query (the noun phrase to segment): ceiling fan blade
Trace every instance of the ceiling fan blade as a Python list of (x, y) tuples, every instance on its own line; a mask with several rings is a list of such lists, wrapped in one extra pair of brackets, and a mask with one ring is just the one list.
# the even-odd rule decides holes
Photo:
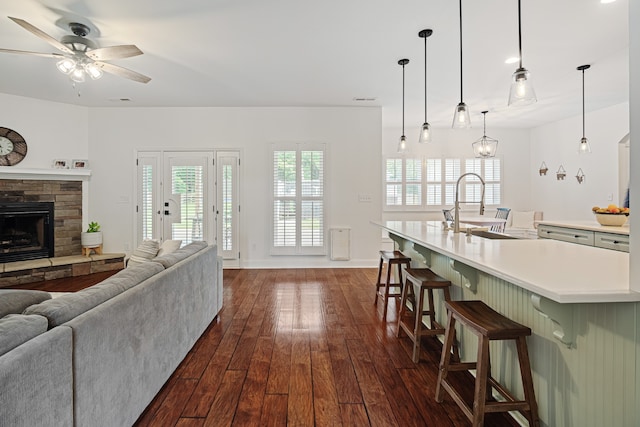
[(121, 45), (119, 46), (114, 46), (94, 49), (87, 52), (87, 56), (92, 59), (98, 61), (102, 61), (115, 59), (126, 58), (136, 56), (143, 54), (143, 53), (139, 48), (134, 45)]
[(9, 17), (9, 18), (22, 27), (40, 38), (56, 48), (61, 51), (68, 54), (73, 54), (74, 52), (69, 48), (65, 45), (55, 39), (31, 24), (19, 18)]
[(118, 66), (109, 63), (101, 62), (95, 62), (94, 64), (98, 66), (106, 72), (125, 78), (142, 83), (148, 83), (151, 79), (151, 78), (131, 70)]
[(24, 55), (40, 56), (42, 57), (55, 58), (60, 59), (65, 57), (64, 55), (55, 53), (43, 53), (27, 51), (19, 50), (6, 49), (0, 48), (0, 53), (25, 54)]

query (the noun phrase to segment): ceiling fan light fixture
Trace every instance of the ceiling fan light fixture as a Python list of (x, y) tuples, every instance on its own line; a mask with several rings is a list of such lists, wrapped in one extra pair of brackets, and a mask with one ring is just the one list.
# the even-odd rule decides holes
[(59, 61), (58, 61), (56, 65), (59, 71), (67, 75), (74, 71), (76, 67), (76, 63), (73, 59), (69, 58), (65, 58)]
[(102, 77), (103, 73), (103, 72), (99, 66), (98, 66), (94, 63), (88, 63), (84, 65), (84, 71), (94, 80), (100, 79)]
[(81, 83), (85, 81), (85, 74), (84, 70), (80, 68), (75, 68), (69, 75), (70, 77), (74, 82)]

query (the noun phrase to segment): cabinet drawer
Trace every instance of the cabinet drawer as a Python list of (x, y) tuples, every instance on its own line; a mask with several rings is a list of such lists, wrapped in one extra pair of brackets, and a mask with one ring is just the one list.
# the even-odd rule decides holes
[(563, 227), (559, 227), (540, 224), (538, 227), (538, 236), (542, 238), (546, 238), (568, 242), (592, 246), (594, 245), (594, 231), (581, 230)]
[(629, 252), (629, 236), (613, 233), (609, 233), (595, 232), (595, 246), (603, 248), (617, 250), (625, 252)]

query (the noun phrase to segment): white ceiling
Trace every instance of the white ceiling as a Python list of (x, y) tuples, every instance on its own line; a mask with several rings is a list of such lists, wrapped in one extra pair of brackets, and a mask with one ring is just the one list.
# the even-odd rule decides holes
[[(0, 0), (0, 47), (51, 53), (56, 50), (4, 16), (24, 19), (57, 39), (69, 32), (65, 23), (76, 20), (92, 26), (94, 38), (101, 47), (123, 44), (135, 44), (146, 54), (112, 62), (152, 77), (151, 83), (141, 84), (106, 74), (102, 79), (80, 84), (80, 97), (67, 77), (56, 70), (54, 59), (22, 55), (0, 54), (0, 92), (84, 106), (225, 106), (383, 106), (384, 126), (401, 126), (402, 70), (397, 61), (405, 56), (412, 61), (406, 66), (406, 127), (421, 125), (424, 117), (424, 41), (417, 36), (419, 30), (430, 27), (435, 33), (429, 38), (428, 91), (429, 122), (435, 127), (448, 127), (460, 98), (459, 75), (458, 1), (450, 0), (159, 0)], [(505, 65), (505, 59), (518, 54), (517, 0), (464, 0), (463, 5), (464, 100), (471, 109), (474, 127), (482, 127), (480, 110), (488, 110), (487, 127), (532, 127), (581, 113), (581, 76), (577, 65), (593, 64), (586, 74), (586, 111), (628, 101), (628, 0), (601, 5), (600, 0), (522, 0), (523, 64), (531, 73), (539, 101), (530, 107), (506, 108), (510, 79), (518, 64)], [(376, 98), (372, 101), (356, 102), (355, 97)]]

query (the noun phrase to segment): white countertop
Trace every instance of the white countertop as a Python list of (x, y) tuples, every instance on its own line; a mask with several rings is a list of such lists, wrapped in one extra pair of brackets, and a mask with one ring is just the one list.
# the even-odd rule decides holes
[(533, 239), (493, 240), (473, 235), (468, 236), (463, 232), (457, 234), (444, 230), (441, 221), (372, 221), (373, 224), (443, 255), (542, 296), (561, 303), (631, 302), (640, 301), (640, 292), (629, 290), (629, 253), (610, 250), (547, 239)]
[(622, 226), (604, 226), (599, 224), (596, 220), (590, 221), (563, 221), (545, 220), (538, 223), (554, 226), (593, 231), (629, 235), (629, 227), (628, 223)]

